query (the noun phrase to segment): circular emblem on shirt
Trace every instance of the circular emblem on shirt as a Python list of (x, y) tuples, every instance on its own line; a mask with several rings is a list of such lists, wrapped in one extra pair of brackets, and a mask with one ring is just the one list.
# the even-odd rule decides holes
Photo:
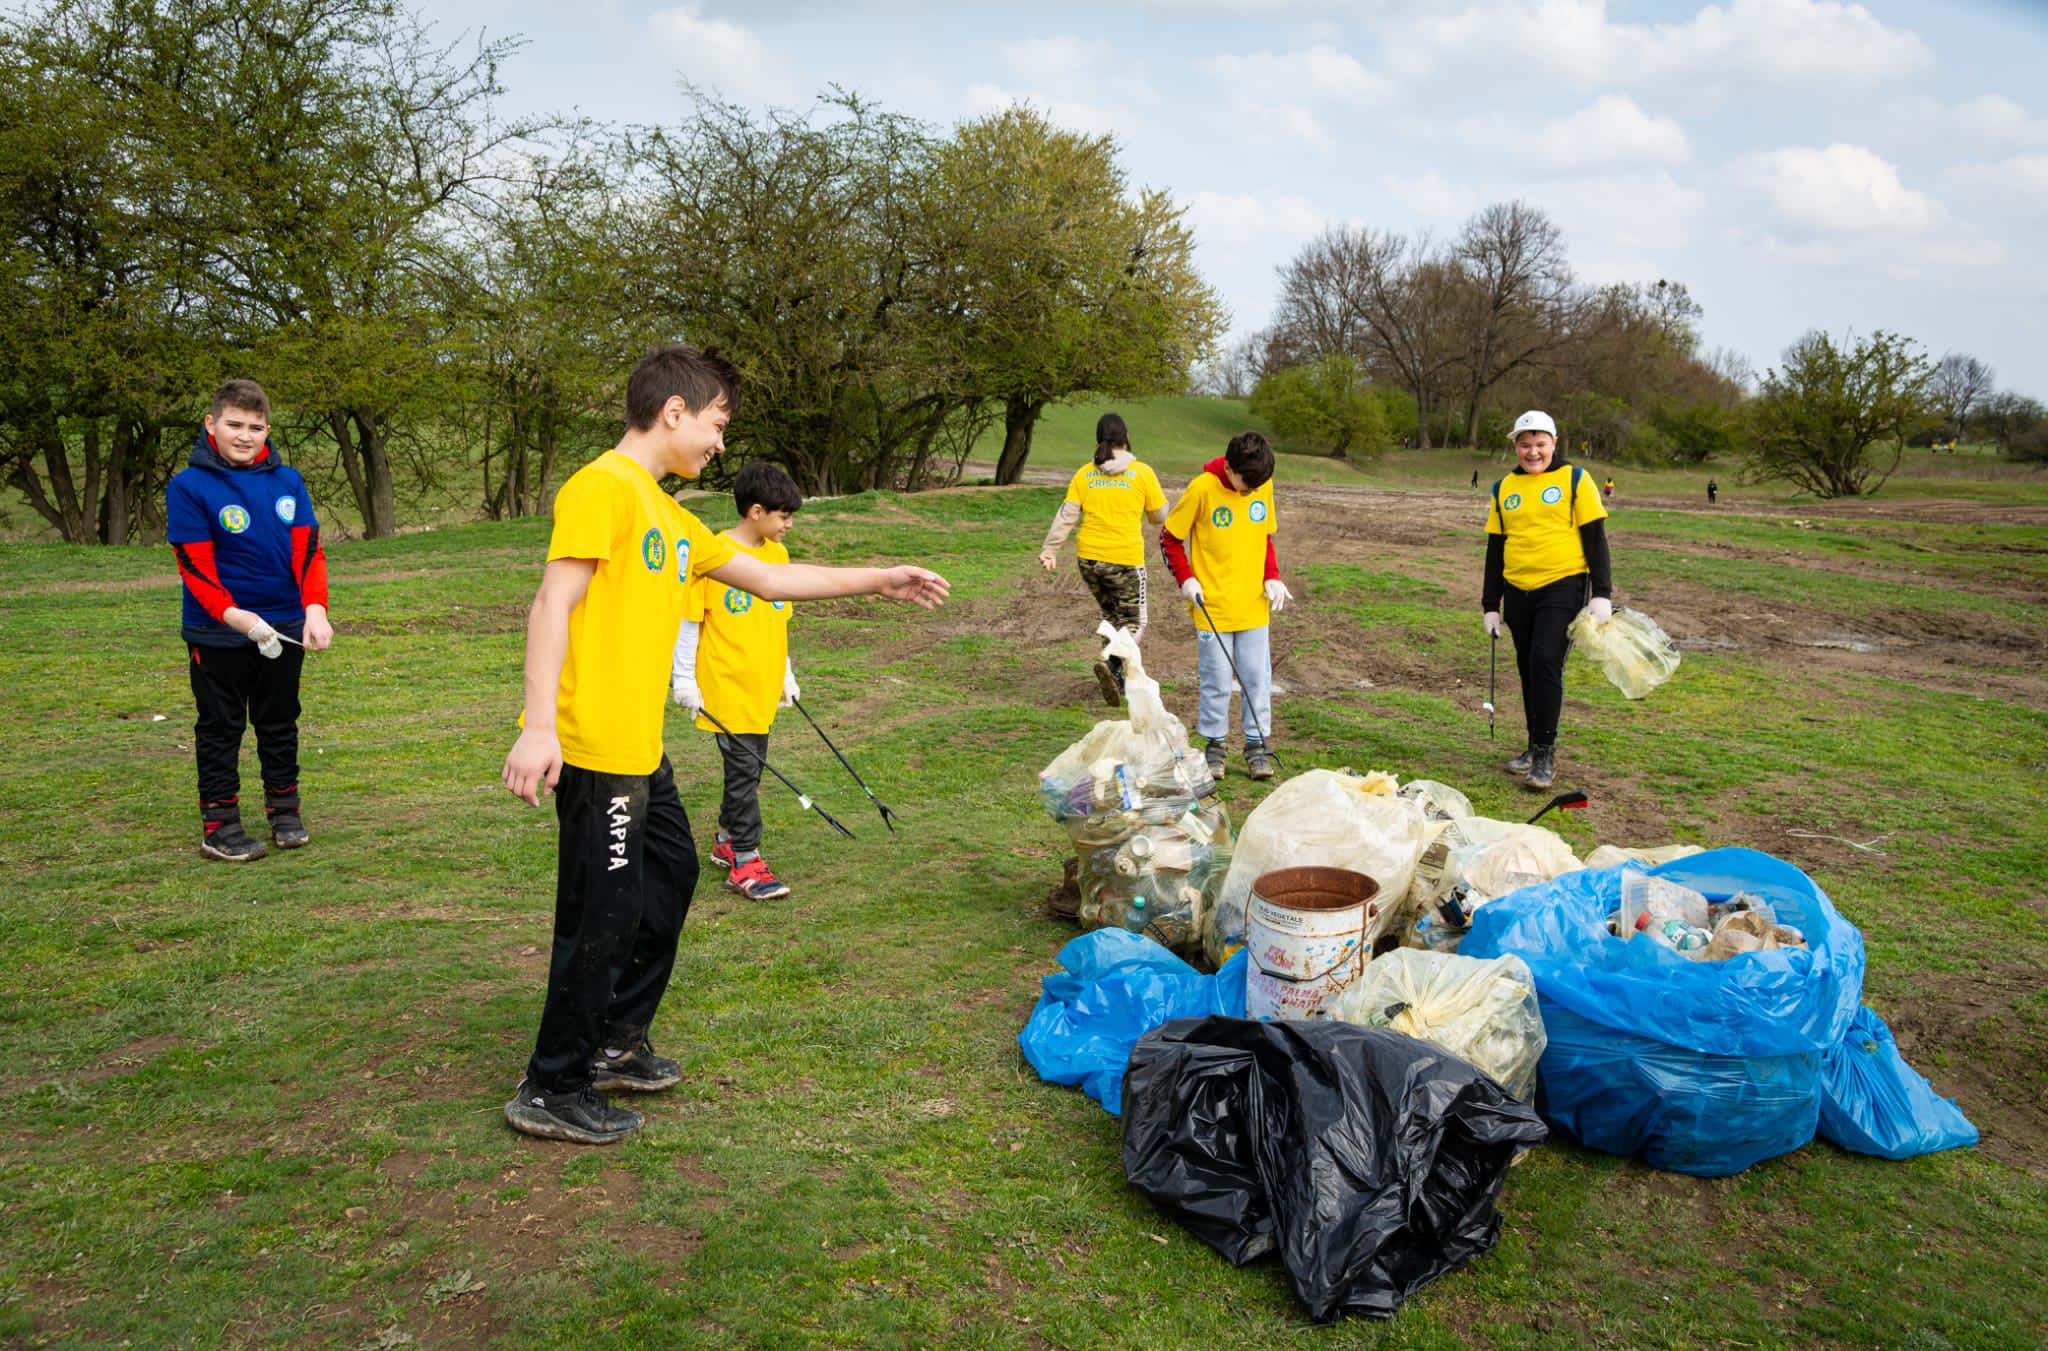
[(251, 524), (251, 517), (245, 508), (237, 504), (231, 504), (221, 508), (218, 518), (221, 527), (230, 533), (237, 534), (245, 532)]
[(288, 525), (294, 521), (296, 513), (296, 498), (290, 495), (285, 495), (277, 498), (274, 504), (276, 514), (280, 520)]
[(676, 575), (678, 581), (687, 583), (689, 579), (689, 568), (690, 544), (687, 536), (678, 536), (675, 544), (676, 560)]
[(724, 606), (728, 612), (735, 615), (742, 614), (750, 609), (754, 598), (750, 593), (736, 588), (727, 588), (724, 598)]
[(1219, 528), (1228, 528), (1232, 523), (1234, 518), (1232, 510), (1227, 506), (1218, 505), (1212, 512), (1211, 519), (1212, 526)]
[(1519, 494), (1511, 494), (1503, 501), (1503, 508), (1506, 510), (1513, 510), (1519, 508), (1522, 500)]
[(649, 529), (644, 536), (642, 545), (643, 561), (649, 571), (661, 571), (667, 556), (666, 539), (658, 529)]
[(770, 603), (774, 610), (781, 611), (786, 608), (787, 602), (778, 600)]
[(1541, 499), (1544, 503), (1554, 505), (1562, 500), (1562, 489), (1555, 484), (1543, 490), (1541, 494)]
[(1263, 501), (1254, 501), (1248, 509), (1248, 517), (1253, 523), (1263, 522), (1267, 516), (1267, 507)]

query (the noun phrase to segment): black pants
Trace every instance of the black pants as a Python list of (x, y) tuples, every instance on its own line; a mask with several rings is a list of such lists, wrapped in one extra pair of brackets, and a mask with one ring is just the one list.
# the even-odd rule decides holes
[(1506, 585), (1500, 610), (1514, 642), (1530, 746), (1554, 746), (1562, 707), (1564, 664), (1569, 649), (1568, 626), (1587, 601), (1591, 582), (1588, 574), (1578, 574), (1530, 592)]
[(194, 734), (199, 794), (202, 805), (235, 799), (240, 792), (239, 755), (245, 727), (254, 725), (263, 784), (276, 793), (295, 789), (299, 778), (297, 719), (300, 714), (299, 687), (304, 655), (302, 648), (288, 643), (276, 659), (264, 658), (252, 644), (235, 647), (189, 646), (189, 675), (197, 712)]
[(527, 1073), (530, 1083), (544, 1093), (573, 1092), (590, 1084), (592, 1059), (601, 1045), (630, 1049), (647, 1033), (673, 970), (678, 942), (699, 873), (694, 843), (666, 756), (654, 774), (645, 776), (608, 775), (565, 764), (555, 791), (560, 834), (555, 921), (547, 994), (536, 1045)]
[(718, 825), (730, 839), (736, 855), (759, 850), (763, 828), (758, 796), (763, 760), (767, 754), (768, 738), (766, 734), (718, 733), (715, 738), (723, 760), (723, 786)]

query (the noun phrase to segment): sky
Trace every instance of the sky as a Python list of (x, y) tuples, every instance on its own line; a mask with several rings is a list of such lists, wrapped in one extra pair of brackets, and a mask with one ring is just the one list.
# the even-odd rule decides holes
[(1516, 198), (1544, 209), (1564, 230), (1573, 267), (1588, 283), (1682, 281), (1703, 307), (1703, 342), (1743, 354), (1760, 372), (1808, 330), (1862, 336), (1880, 328), (1911, 336), (1932, 356), (1964, 351), (1993, 366), (2000, 387), (2048, 397), (2048, 0), (1720, 0), (1715, 4), (1572, 0), (1114, 0), (947, 4), (911, 0), (580, 0), (419, 0), (441, 41), (517, 35), (526, 42), (500, 69), (509, 113), (578, 113), (613, 124), (673, 124), (689, 114), (685, 82), (752, 108), (804, 109), (833, 85), (941, 128), (1023, 101), (1070, 128), (1114, 135), (1130, 182), (1165, 191), (1188, 210), (1202, 271), (1228, 306), (1233, 337), (1269, 322), (1280, 268), (1325, 227), (1354, 226), (1447, 238), (1479, 207)]

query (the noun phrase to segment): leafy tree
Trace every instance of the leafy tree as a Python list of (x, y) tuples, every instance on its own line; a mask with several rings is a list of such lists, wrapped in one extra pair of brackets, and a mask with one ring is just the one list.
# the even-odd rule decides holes
[(2048, 462), (2048, 410), (2037, 400), (2009, 392), (2000, 392), (1987, 400), (1979, 417), (1979, 429), (1996, 444), (2001, 454), (2024, 461)]
[(1745, 421), (1740, 413), (1712, 400), (1701, 400), (1690, 403), (1665, 402), (1652, 409), (1650, 421), (1668, 448), (1665, 458), (1675, 464), (1696, 465), (1710, 458), (1732, 456), (1740, 450)]
[[(1880, 330), (1867, 339), (1840, 346), (1823, 332), (1810, 333), (1786, 351), (1781, 367), (1767, 371), (1753, 408), (1749, 472), (1752, 479), (1785, 481), (1823, 498), (1861, 495), (1879, 488), (1897, 467), (1908, 435), (1928, 413), (1930, 365), (1910, 339)], [(1887, 459), (1880, 448), (1889, 441), (1892, 452)]]
[(1341, 457), (1380, 454), (1391, 438), (1383, 405), (1355, 358), (1340, 353), (1276, 372), (1261, 379), (1250, 397), (1249, 411), (1268, 421), (1281, 438), (1309, 446), (1317, 452)]
[(1951, 441), (1960, 439), (1966, 434), (1970, 411), (1986, 396), (1992, 393), (1995, 377), (1993, 370), (1976, 358), (1960, 353), (1948, 353), (1934, 366), (1930, 382), (1930, 399), (1946, 423)]

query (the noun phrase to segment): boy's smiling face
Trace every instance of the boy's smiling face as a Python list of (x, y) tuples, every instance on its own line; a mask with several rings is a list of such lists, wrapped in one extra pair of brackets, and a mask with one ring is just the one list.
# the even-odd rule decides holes
[(671, 398), (661, 413), (661, 424), (668, 433), (671, 470), (687, 480), (699, 477), (712, 459), (724, 449), (723, 434), (731, 417), (724, 396), (720, 396), (703, 409), (692, 412), (680, 397)]
[(257, 410), (227, 406), (217, 414), (209, 413), (204, 420), (205, 428), (216, 450), (233, 466), (243, 467), (253, 463), (262, 454), (268, 429), (267, 416)]
[(1549, 433), (1538, 431), (1525, 431), (1515, 436), (1515, 450), (1519, 464), (1524, 472), (1532, 474), (1542, 473), (1548, 469), (1555, 452), (1555, 438)]
[(794, 512), (767, 509), (757, 503), (749, 507), (747, 521), (760, 535), (764, 541), (781, 543), (793, 526)]

